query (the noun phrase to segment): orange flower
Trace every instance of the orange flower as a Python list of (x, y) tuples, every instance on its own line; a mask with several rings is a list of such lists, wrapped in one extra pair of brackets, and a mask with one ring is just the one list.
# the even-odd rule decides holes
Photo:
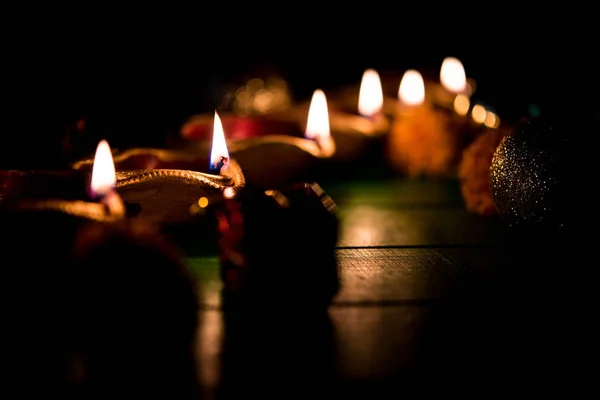
[(489, 172), (493, 155), (502, 138), (509, 132), (506, 128), (486, 130), (471, 143), (468, 147), (464, 149), (458, 171), (458, 175), (461, 185), (461, 190), (465, 203), (466, 208), (472, 212), (483, 215), (490, 215), (496, 212), (491, 195), (489, 187)]
[(388, 160), (391, 166), (399, 172), (412, 176), (445, 176), (453, 173), (460, 155), (459, 144), (450, 128), (450, 122), (448, 116), (433, 109), (430, 105), (425, 104), (409, 110), (408, 115), (400, 115), (394, 122), (390, 131), (387, 150)]

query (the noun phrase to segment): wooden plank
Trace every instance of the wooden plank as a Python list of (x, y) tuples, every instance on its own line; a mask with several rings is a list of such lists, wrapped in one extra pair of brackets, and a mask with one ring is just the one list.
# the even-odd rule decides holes
[[(552, 345), (566, 338), (572, 339), (576, 334), (556, 325), (556, 318), (532, 319), (528, 309), (520, 309), (517, 302), (501, 305), (485, 302), (464, 303), (446, 305), (373, 307), (331, 307), (326, 315), (304, 316), (284, 307), (259, 309), (248, 314), (203, 310), (198, 333), (198, 351), (199, 379), (211, 399), (217, 392), (225, 399), (244, 393), (250, 395), (261, 393), (269, 398), (277, 394), (280, 385), (298, 388), (295, 393), (303, 390), (355, 398), (369, 394), (379, 399), (390, 389), (407, 393), (426, 393), (437, 387), (445, 393), (460, 394), (472, 389), (460, 379), (476, 379), (478, 384), (500, 384), (505, 388), (515, 383), (505, 376), (509, 365), (512, 373), (528, 375), (533, 367), (537, 371), (554, 372), (556, 357), (565, 357)], [(458, 379), (458, 385), (450, 387), (436, 385), (439, 379)], [(264, 376), (274, 379), (279, 385), (265, 385)]]
[(394, 307), (333, 307), (328, 311), (336, 333), (335, 351), (336, 357), (336, 374), (347, 380), (359, 380), (368, 379), (377, 380), (389, 377), (392, 373), (398, 375), (409, 372), (417, 362), (419, 355), (419, 334), (425, 324), (431, 307), (407, 306), (398, 306)]
[[(341, 249), (336, 251), (337, 262), (340, 276), (341, 288), (333, 302), (339, 305), (370, 305), (409, 304), (427, 302), (453, 295), (463, 289), (468, 284), (491, 271), (501, 263), (497, 248), (484, 246), (479, 248), (393, 248), (371, 249)], [(219, 263), (217, 257), (193, 257), (186, 260), (191, 273), (198, 279), (198, 293), (201, 305), (206, 308), (219, 308), (221, 304), (221, 292), (222, 287)], [(307, 287), (305, 295), (310, 296), (311, 290)]]
[[(333, 301), (334, 306), (347, 307), (351, 306), (386, 307), (397, 305), (423, 305), (436, 304), (443, 299), (478, 295), (487, 290), (485, 294), (505, 298), (524, 296), (547, 298), (583, 297), (594, 293), (593, 286), (595, 280), (588, 277), (594, 269), (579, 268), (583, 266), (594, 266), (589, 262), (590, 252), (582, 248), (555, 244), (550, 247), (534, 247), (527, 250), (502, 246), (430, 248), (395, 248), (341, 249), (336, 251), (336, 261), (338, 266), (341, 286)], [(197, 278), (199, 301), (204, 308), (216, 309), (221, 306), (221, 290), (220, 267), (217, 257), (192, 257), (185, 259), (189, 270)], [(312, 294), (307, 286), (306, 296)]]
[[(375, 394), (379, 397), (392, 381), (401, 385), (403, 392), (415, 388), (412, 381), (423, 369), (425, 377), (433, 378), (432, 371), (442, 365), (446, 368), (452, 362), (464, 372), (473, 370), (466, 370), (469, 350), (464, 341), (435, 343), (451, 332), (448, 326), (434, 325), (430, 319), (438, 317), (431, 307), (397, 306), (380, 308), (364, 307), (334, 307), (326, 314), (310, 318), (291, 312), (284, 307), (268, 310), (260, 310), (246, 315), (207, 309), (201, 313), (197, 342), (198, 376), (207, 398), (233, 398), (237, 395), (259, 395), (276, 398), (281, 386), (294, 387), (294, 394), (307, 392), (345, 396)], [(276, 381), (278, 385), (265, 385), (264, 376)], [(435, 346), (437, 354), (422, 348), (430, 344)], [(452, 350), (463, 357), (447, 359)], [(478, 330), (463, 338), (471, 338), (482, 331)], [(450, 368), (445, 375), (449, 376), (453, 373)], [(466, 324), (457, 330), (468, 329)]]
[(454, 295), (480, 276), (484, 275), (493, 269), (497, 262), (497, 249), (492, 247), (483, 247), (479, 248), (425, 248), (355, 249), (337, 250), (337, 260), (340, 272), (341, 289), (333, 302), (339, 304), (365, 304), (369, 305), (404, 304), (411, 304), (415, 302), (426, 302)]
[[(325, 314), (315, 313), (303, 314), (274, 298), (272, 304), (243, 312), (234, 310), (220, 311), (218, 301), (218, 262), (213, 258), (191, 260), (206, 304), (212, 306), (202, 311), (198, 334), (199, 377), (205, 388), (213, 393), (241, 394), (266, 393), (260, 377), (269, 376), (284, 384), (341, 396), (383, 395), (388, 390), (416, 391), (422, 394), (431, 388), (423, 383), (443, 378), (462, 379), (466, 376), (482, 384), (506, 385), (506, 369), (527, 376), (531, 370), (555, 373), (558, 360), (572, 366), (578, 365), (573, 355), (584, 354), (589, 345), (596, 342), (596, 332), (591, 329), (595, 280), (578, 268), (567, 273), (564, 267), (569, 262), (580, 264), (583, 260), (573, 248), (535, 249), (527, 253), (494, 246), (459, 248), (351, 249), (337, 251), (343, 287)], [(455, 388), (442, 387), (444, 392), (464, 393), (467, 388), (460, 384)], [(261, 368), (256, 368), (256, 359), (261, 359)], [(552, 269), (552, 260), (561, 263)]]

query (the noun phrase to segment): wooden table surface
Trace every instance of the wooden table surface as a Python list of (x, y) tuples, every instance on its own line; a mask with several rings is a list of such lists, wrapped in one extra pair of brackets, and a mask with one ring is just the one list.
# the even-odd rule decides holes
[[(338, 245), (335, 251), (340, 274), (341, 288), (324, 314), (302, 315), (278, 299), (244, 316), (221, 310), (219, 268), (217, 257), (188, 257), (188, 265), (198, 278), (201, 308), (198, 342), (199, 376), (208, 398), (219, 394), (223, 398), (251, 395), (284, 398), (323, 393), (342, 398), (362, 397), (379, 398), (389, 392), (391, 397), (398, 398), (404, 393), (479, 394), (519, 388), (549, 391), (577, 369), (574, 358), (589, 351), (584, 337), (591, 331), (583, 317), (588, 311), (580, 296), (588, 292), (579, 289), (587, 280), (577, 258), (572, 251), (551, 245), (528, 246), (508, 245), (509, 229), (495, 218), (472, 214), (465, 209), (457, 182), (453, 180), (436, 180), (397, 178), (320, 184), (337, 203), (340, 226)], [(571, 275), (569, 267), (579, 272)]]

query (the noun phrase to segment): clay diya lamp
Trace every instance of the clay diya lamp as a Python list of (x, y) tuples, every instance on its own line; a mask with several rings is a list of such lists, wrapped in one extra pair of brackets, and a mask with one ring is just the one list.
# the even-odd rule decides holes
[(368, 159), (372, 154), (377, 160), (381, 160), (381, 150), (380, 145), (382, 140), (389, 132), (391, 120), (389, 115), (384, 112), (384, 96), (380, 76), (374, 69), (367, 69), (363, 74), (358, 91), (353, 90), (333, 95), (329, 106), (331, 134), (337, 145), (338, 150), (334, 159), (345, 164), (351, 164)]
[[(335, 146), (335, 152), (328, 154), (323, 152), (317, 157), (327, 160), (327, 170), (333, 171), (335, 166), (348, 167), (363, 159), (372, 149), (374, 144), (380, 144), (381, 140), (389, 131), (390, 119), (382, 110), (383, 98), (381, 91), (381, 83), (377, 72), (373, 70), (366, 70), (360, 86), (360, 93), (353, 97), (344, 92), (336, 95), (332, 101), (327, 100), (327, 107), (330, 137)], [(230, 150), (241, 163), (243, 156), (237, 153), (239, 149), (246, 149), (262, 142), (272, 145), (277, 142), (296, 143), (301, 147), (305, 147), (298, 139), (309, 138), (307, 131), (309, 118), (307, 116), (316, 98), (323, 97), (322, 90), (316, 90), (309, 102), (296, 105), (285, 110), (251, 117), (247, 116), (228, 115), (224, 118)], [(181, 128), (181, 141), (173, 143), (178, 147), (195, 147), (199, 152), (206, 148), (207, 140), (210, 136), (211, 115), (198, 115), (189, 119)], [(265, 162), (267, 158), (273, 161), (275, 169), (285, 168), (278, 158), (272, 154), (261, 157), (262, 161), (242, 166), (249, 182), (254, 181), (251, 177), (252, 172), (248, 169)], [(291, 159), (286, 157), (283, 161), (290, 170), (288, 176), (296, 176), (299, 171), (291, 166)], [(305, 171), (305, 159), (292, 163)], [(377, 159), (381, 159), (381, 148), (377, 145)], [(271, 186), (281, 183), (270, 179)], [(337, 175), (341, 172), (337, 167)]]
[[(191, 207), (196, 206), (201, 198), (207, 198), (221, 192), (228, 187), (239, 188), (245, 186), (245, 177), (237, 161), (230, 158), (220, 118), (215, 113), (213, 142), (210, 156), (191, 151), (148, 148), (135, 148), (115, 152), (113, 156), (116, 173), (116, 190), (123, 200), (129, 217), (139, 217), (163, 225), (184, 225), (195, 220), (190, 211)], [(89, 170), (92, 166), (92, 159), (83, 159), (72, 164), (73, 170)]]
[(107, 222), (123, 219), (126, 215), (123, 201), (116, 191), (116, 176), (110, 148), (106, 141), (101, 141), (98, 145), (95, 156), (91, 162), (92, 170), (79, 172), (69, 171), (4, 171), (0, 172), (1, 200), (3, 211), (44, 212), (56, 212), (87, 220)]
[[(294, 183), (313, 180), (323, 161), (329, 159), (335, 155), (337, 147), (330, 134), (327, 100), (322, 90), (316, 90), (313, 96), (305, 125), (298, 124), (299, 115), (290, 112), (279, 118), (274, 115), (252, 119), (230, 116), (229, 127), (238, 127), (234, 138), (230, 138), (227, 131), (227, 145), (232, 158), (236, 159), (244, 172), (247, 185), (264, 189), (286, 187)], [(181, 149), (195, 153), (205, 152), (207, 131), (199, 125), (207, 125), (205, 120), (196, 119), (191, 125), (185, 125), (182, 131), (187, 139)], [(285, 134), (276, 129), (283, 127)], [(301, 127), (304, 134), (299, 134)], [(192, 136), (190, 132), (196, 132)]]
[[(328, 161), (328, 171), (334, 171), (338, 175), (349, 167), (360, 165), (372, 155), (381, 161), (381, 142), (389, 131), (390, 125), (390, 116), (385, 113), (383, 109), (384, 99), (381, 82), (378, 74), (374, 69), (369, 69), (364, 72), (359, 88), (355, 87), (347, 88), (334, 92), (328, 98), (328, 108), (330, 128), (330, 134), (336, 146), (336, 151)], [(285, 115), (296, 121), (304, 131), (307, 119), (305, 117), (310, 104), (302, 103), (286, 111)]]

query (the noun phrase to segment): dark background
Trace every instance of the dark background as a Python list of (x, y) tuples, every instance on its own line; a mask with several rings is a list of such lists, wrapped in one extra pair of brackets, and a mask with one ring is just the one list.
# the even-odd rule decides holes
[(536, 111), (573, 118), (582, 113), (591, 114), (597, 109), (599, 96), (597, 50), (597, 36), (586, 10), (537, 10), (501, 9), (490, 3), (463, 9), (449, 5), (450, 10), (427, 4), (422, 9), (409, 5), (370, 2), (353, 7), (316, 6), (289, 4), (252, 5), (250, 9), (226, 4), (219, 7), (208, 5), (178, 9), (157, 4), (156, 8), (132, 9), (76, 9), (70, 6), (48, 9), (32, 8), (22, 12), (6, 13), (2, 39), (2, 149), (0, 160), (1, 168), (56, 168), (68, 161), (61, 155), (60, 144), (68, 126), (83, 118), (95, 136), (89, 143), (97, 143), (101, 136), (108, 138), (113, 147), (160, 146), (168, 132), (176, 130), (184, 119), (195, 113), (212, 111), (216, 106), (215, 92), (226, 83), (269, 70), (281, 75), (289, 82), (295, 99), (304, 101), (317, 88), (329, 89), (359, 82), (365, 68), (375, 68), (381, 73), (412, 68), (437, 71), (445, 56), (455, 56), (463, 62), (467, 75), (478, 82), (476, 97), (490, 106), (506, 121), (515, 121)]

